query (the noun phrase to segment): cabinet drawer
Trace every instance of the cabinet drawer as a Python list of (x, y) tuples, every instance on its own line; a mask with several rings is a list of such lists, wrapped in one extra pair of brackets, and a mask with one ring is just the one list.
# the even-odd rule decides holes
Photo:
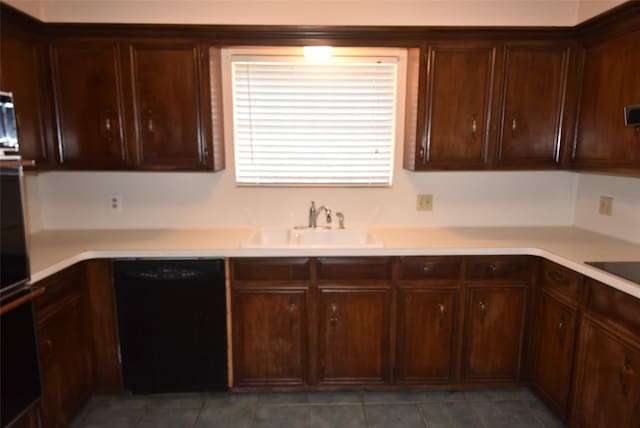
[(461, 260), (456, 257), (405, 257), (400, 260), (400, 265), (399, 278), (402, 280), (418, 280), (441, 279), (455, 279), (459, 277), (461, 265)]
[(391, 276), (391, 259), (387, 257), (364, 257), (360, 258), (317, 258), (318, 278), (320, 280), (390, 280)]
[(547, 261), (543, 261), (541, 269), (541, 277), (540, 279), (542, 287), (546, 289), (553, 290), (565, 296), (574, 300), (578, 300), (578, 297), (581, 275), (571, 270), (554, 263)]
[(36, 311), (38, 313), (42, 312), (45, 308), (49, 307), (82, 288), (84, 281), (82, 276), (84, 272), (84, 265), (80, 264), (64, 270), (54, 275), (36, 283), (35, 286), (42, 287), (45, 289), (45, 293), (34, 300)]
[(513, 279), (526, 280), (530, 279), (530, 259), (526, 257), (480, 257), (476, 258), (469, 258), (467, 261), (466, 278), (470, 279)]
[(310, 258), (240, 258), (231, 260), (231, 276), (232, 280), (241, 281), (302, 281), (309, 280), (310, 276)]
[(604, 317), (630, 331), (640, 339), (640, 300), (623, 292), (614, 289), (606, 285), (592, 279), (586, 279), (585, 284), (589, 291), (587, 305), (588, 309), (599, 315)]

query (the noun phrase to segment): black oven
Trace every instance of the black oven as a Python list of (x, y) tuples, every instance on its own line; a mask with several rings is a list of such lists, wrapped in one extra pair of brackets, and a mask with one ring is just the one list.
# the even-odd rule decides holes
[[(0, 251), (0, 298), (28, 281), (29, 277), (29, 265), (27, 249), (23, 208), (21, 178), (22, 171), (20, 166), (0, 166)], [(3, 161), (3, 165), (10, 165), (9, 161)]]
[(41, 388), (36, 334), (32, 296), (36, 295), (26, 286), (30, 276), (25, 227), (22, 185), (22, 163), (18, 151), (18, 142), (13, 99), (10, 93), (0, 92), (0, 425), (4, 427), (9, 426), (35, 403), (41, 397)]

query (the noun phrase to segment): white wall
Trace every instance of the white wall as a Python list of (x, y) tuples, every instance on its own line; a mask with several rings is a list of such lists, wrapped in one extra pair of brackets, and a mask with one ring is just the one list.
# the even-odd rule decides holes
[[(577, 187), (575, 215), (575, 222), (577, 226), (630, 241), (640, 243), (640, 178), (633, 178), (580, 174), (578, 178)], [(614, 198), (613, 216), (606, 216), (598, 214), (599, 200), (600, 196), (610, 196)]]
[(578, 5), (578, 9), (577, 14), (578, 22), (584, 21), (604, 12), (625, 2), (627, 0), (580, 0)]
[(96, 22), (228, 24), (327, 25), (485, 25), (560, 26), (575, 25), (579, 0), (326, 0), (82, 0), (44, 0), (40, 2), (20, 0), (7, 0), (12, 4), (40, 3), (40, 19), (52, 22)]
[[(347, 226), (367, 224), (394, 225), (451, 226), (565, 225), (572, 224), (575, 195), (575, 175), (565, 172), (491, 172), (457, 173), (448, 172), (412, 173), (397, 168), (394, 185), (390, 188), (272, 188), (236, 187), (232, 169), (217, 174), (187, 173), (113, 173), (57, 172), (39, 174), (37, 181), (39, 195), (37, 212), (41, 214), (41, 224), (45, 229), (92, 228), (198, 228), (224, 226), (290, 226), (306, 224), (310, 200), (314, 199), (317, 205), (328, 204), (333, 210), (344, 212)], [(430, 193), (434, 195), (434, 212), (417, 212), (415, 208), (417, 193)], [(123, 208), (121, 212), (110, 212), (109, 198), (113, 193), (122, 196)], [(27, 187), (35, 184), (28, 180)]]

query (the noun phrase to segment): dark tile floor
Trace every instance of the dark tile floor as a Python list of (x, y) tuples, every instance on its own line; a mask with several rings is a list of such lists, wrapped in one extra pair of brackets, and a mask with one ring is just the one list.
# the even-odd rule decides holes
[(337, 392), (243, 394), (238, 393), (135, 396), (118, 396), (100, 395), (94, 396), (72, 424), (72, 428), (179, 428), (183, 427), (266, 428), (448, 428), (456, 427), (507, 428), (553, 428), (564, 426), (528, 389), (483, 390), (463, 392), (433, 391), (427, 392)]

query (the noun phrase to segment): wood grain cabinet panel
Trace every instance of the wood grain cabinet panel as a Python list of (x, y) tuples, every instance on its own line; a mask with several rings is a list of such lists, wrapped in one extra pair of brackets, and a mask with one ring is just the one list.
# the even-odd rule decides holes
[(80, 408), (85, 404), (93, 390), (92, 346), (88, 320), (86, 292), (75, 292), (65, 297), (63, 302), (59, 302), (55, 308), (38, 320), (38, 335), (43, 393), (41, 402), (42, 424), (44, 428), (59, 427), (66, 427)]
[(62, 166), (77, 169), (126, 169), (128, 161), (123, 124), (119, 51), (118, 43), (89, 39), (68, 39), (55, 41), (51, 46), (50, 54), (58, 133), (58, 160)]
[(575, 387), (573, 398), (571, 426), (585, 428), (603, 428), (608, 427), (635, 428), (640, 426), (640, 348), (637, 343), (631, 343), (619, 337), (590, 318), (586, 318), (582, 325), (577, 360)]
[(384, 289), (358, 287), (358, 289), (342, 288), (321, 288), (319, 292), (318, 311), (319, 316), (318, 334), (319, 384), (355, 384), (382, 383), (388, 380), (389, 318), (390, 290)]
[(0, 90), (13, 93), (14, 100), (20, 153), (23, 159), (34, 160), (38, 169), (45, 169), (51, 166), (51, 152), (48, 146), (44, 120), (46, 91), (43, 71), (44, 47), (33, 34), (25, 33), (23, 29), (16, 28), (17, 23), (6, 19), (3, 12), (0, 17)]
[(465, 382), (484, 381), (517, 381), (520, 376), (526, 301), (526, 287), (479, 287), (467, 289), (466, 326), (464, 365), (464, 378)]
[(236, 386), (264, 385), (303, 385), (308, 382), (307, 371), (307, 294), (306, 287), (279, 289), (275, 287), (267, 288), (237, 289), (233, 290), (233, 325), (234, 375)]
[(601, 42), (586, 48), (584, 56), (581, 99), (580, 99), (577, 135), (572, 152), (571, 161), (572, 166), (589, 169), (608, 169), (640, 171), (640, 133), (637, 128), (625, 127), (623, 109), (625, 105), (640, 105), (640, 30), (626, 35)]
[(558, 167), (560, 160), (560, 144), (562, 117), (569, 56), (569, 48), (559, 44), (539, 45), (506, 46), (504, 64), (502, 102), (501, 124), (497, 147), (496, 164), (500, 166), (533, 168), (538, 167)]
[[(496, 51), (494, 46), (479, 46), (468, 42), (459, 44), (441, 45), (433, 45), (428, 48), (426, 66), (426, 92), (425, 121), (421, 142), (416, 159), (417, 164), (416, 169), (481, 169), (486, 166), (488, 159), (489, 129)], [(411, 151), (416, 148), (406, 148)]]
[(398, 343), (396, 355), (397, 373), (397, 378), (400, 383), (453, 383), (455, 374), (458, 304), (458, 290), (447, 290), (416, 288), (408, 288), (398, 290)]
[(541, 294), (535, 322), (535, 346), (533, 366), (533, 381), (535, 389), (544, 397), (546, 402), (559, 414), (562, 419), (566, 419), (571, 384), (577, 319), (577, 310), (563, 303), (551, 295), (543, 291)]
[(203, 100), (200, 61), (201, 50), (196, 43), (173, 43), (164, 41), (160, 42), (135, 43), (128, 46), (133, 104), (134, 120), (135, 126), (132, 132), (136, 139), (138, 167), (142, 168), (203, 169), (210, 164), (212, 154), (205, 135), (203, 124), (202, 111), (209, 100)]

